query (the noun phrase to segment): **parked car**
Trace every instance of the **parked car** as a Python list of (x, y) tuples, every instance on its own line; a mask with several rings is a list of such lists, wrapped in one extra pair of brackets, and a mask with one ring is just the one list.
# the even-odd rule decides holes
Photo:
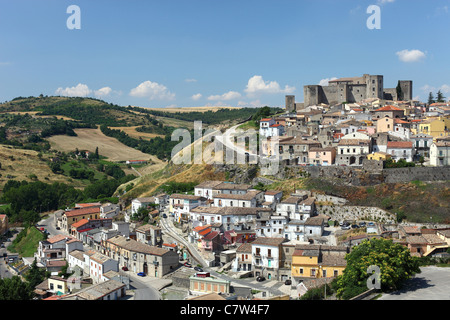
[(365, 227), (366, 225), (366, 223), (364, 222), (360, 222), (359, 225), (361, 227)]
[(356, 224), (352, 225), (351, 226), (352, 229), (356, 229), (360, 227)]
[(1, 248), (5, 248), (5, 246), (3, 242), (0, 246)]
[(265, 281), (265, 277), (263, 276), (258, 276), (256, 279), (256, 281), (260, 282)]
[(56, 227), (56, 230), (60, 230), (60, 227)]
[(199, 272), (203, 272), (203, 269), (199, 267), (194, 267), (194, 270)]
[(163, 218), (167, 218), (167, 216), (164, 212), (163, 217)]
[(374, 222), (370, 222), (369, 221), (368, 226), (374, 226), (375, 225)]
[(192, 266), (190, 263), (186, 262), (184, 264), (185, 267), (191, 268)]
[(349, 225), (343, 225), (341, 228), (341, 230), (350, 230), (351, 228), (351, 226)]
[(143, 272), (140, 272), (136, 274), (141, 277), (145, 277), (147, 275)]
[(293, 282), (289, 279), (288, 279), (286, 280), (285, 281), (285, 285), (291, 285), (292, 283)]
[(128, 268), (125, 266), (123, 266), (122, 269), (124, 271), (128, 271)]

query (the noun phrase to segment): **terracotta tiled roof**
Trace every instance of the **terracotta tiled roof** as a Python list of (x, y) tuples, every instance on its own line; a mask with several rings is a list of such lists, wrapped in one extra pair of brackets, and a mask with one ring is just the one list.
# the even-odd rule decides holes
[(46, 241), (53, 244), (54, 243), (58, 242), (67, 238), (71, 240), (76, 239), (70, 236), (59, 234), (61, 235), (57, 235), (53, 237), (47, 239)]
[(413, 143), (410, 141), (388, 141), (387, 146), (387, 148), (411, 148), (413, 147)]
[(77, 222), (72, 224), (72, 227), (77, 228), (86, 224), (90, 221), (86, 219), (83, 219)]
[(403, 111), (403, 110), (397, 107), (390, 105), (386, 105), (388, 106), (385, 106), (374, 111), (377, 112), (394, 111)]
[(100, 207), (87, 207), (89, 208), (76, 209), (69, 211), (68, 211), (64, 213), (67, 217), (72, 217), (76, 216), (83, 215), (91, 214), (100, 213)]
[(259, 237), (253, 241), (252, 244), (253, 245), (261, 245), (276, 246), (280, 245), (286, 240), (283, 238), (277, 238), (263, 237)]

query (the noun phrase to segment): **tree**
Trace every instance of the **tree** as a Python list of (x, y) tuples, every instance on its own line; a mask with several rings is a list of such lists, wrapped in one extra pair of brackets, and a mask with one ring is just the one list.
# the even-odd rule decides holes
[(395, 244), (392, 240), (372, 238), (353, 248), (352, 252), (346, 256), (347, 264), (343, 274), (337, 278), (337, 297), (343, 299), (349, 299), (356, 295), (368, 290), (367, 281), (369, 279), (368, 268), (371, 266), (377, 266), (380, 270), (380, 287), (383, 292), (399, 289), (404, 283), (408, 279), (416, 273), (420, 273), (419, 262), (417, 258), (411, 256), (408, 249), (399, 244)]
[(25, 277), (25, 278), (28, 282), (31, 288), (34, 288), (45, 280), (46, 276), (46, 272), (45, 269), (41, 269), (37, 266), (37, 262), (36, 258), (35, 258), (30, 268)]
[(430, 105), (434, 103), (435, 102), (433, 93), (431, 91), (429, 94), (428, 101), (428, 105)]
[(34, 296), (33, 288), (27, 283), (22, 281), (19, 276), (13, 276), (12, 278), (8, 278), (0, 279), (0, 300), (31, 300)]
[(436, 102), (443, 103), (441, 102), (445, 102), (445, 98), (442, 92), (439, 90), (437, 94)]

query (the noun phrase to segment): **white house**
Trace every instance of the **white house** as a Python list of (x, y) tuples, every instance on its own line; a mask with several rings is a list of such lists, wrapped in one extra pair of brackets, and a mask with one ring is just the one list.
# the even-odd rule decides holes
[(450, 165), (450, 141), (438, 141), (434, 143), (433, 143), (430, 148), (430, 165), (433, 166), (446, 166)]
[(264, 192), (256, 190), (254, 191), (249, 191), (244, 194), (227, 194), (223, 193), (215, 195), (213, 198), (214, 202), (214, 206), (219, 207), (256, 207), (258, 204), (263, 202), (264, 198)]
[(267, 137), (277, 137), (283, 136), (285, 132), (285, 128), (283, 125), (279, 124), (274, 124), (270, 126), (267, 133), (265, 133), (269, 135)]
[(388, 141), (387, 146), (387, 153), (391, 155), (393, 160), (399, 161), (400, 159), (404, 159), (409, 162), (413, 161), (414, 152), (413, 143), (410, 141)]
[(276, 122), (274, 118), (266, 118), (260, 120), (260, 126), (259, 133), (261, 137), (269, 137), (271, 133), (270, 129), (271, 127), (272, 126), (276, 124)]
[(140, 208), (145, 208), (152, 203), (154, 203), (154, 199), (151, 197), (145, 197), (141, 198), (137, 198), (132, 200), (131, 213), (132, 215), (137, 213)]
[(220, 185), (224, 182), (222, 181), (206, 181), (201, 183), (194, 188), (194, 193), (196, 196), (200, 196), (204, 197), (211, 200), (214, 194), (213, 191), (215, 187)]
[(89, 262), (89, 277), (93, 279), (93, 283), (98, 283), (107, 281), (108, 279), (103, 275), (109, 271), (114, 271), (118, 272), (119, 270), (118, 265), (118, 261), (111, 258), (98, 252), (97, 252), (89, 256), (88, 264)]
[(120, 206), (116, 204), (108, 203), (104, 203), (106, 204), (102, 204), (100, 208), (100, 218), (112, 218), (118, 215), (120, 211)]
[(182, 219), (187, 221), (189, 214), (192, 209), (196, 207), (205, 205), (207, 200), (205, 197), (192, 195), (180, 194), (172, 194), (169, 198), (169, 212), (174, 215), (175, 218), (178, 222)]
[(282, 191), (270, 190), (268, 190), (264, 192), (264, 203), (268, 205), (274, 205), (270, 207), (276, 208), (276, 204), (277, 204), (281, 201), (282, 197)]
[(282, 250), (281, 245), (286, 239), (282, 238), (258, 237), (251, 243), (252, 247), (252, 264), (255, 276), (263, 276), (270, 280), (271, 279), (278, 279), (279, 275), (279, 269), (280, 267), (282, 254), (281, 253)]
[(292, 195), (278, 204), (277, 205), (276, 210), (277, 214), (288, 216), (292, 220), (297, 220), (304, 221), (315, 214), (315, 198), (311, 197), (296, 195)]
[(83, 249), (79, 250), (75, 250), (69, 253), (67, 257), (67, 261), (70, 269), (73, 270), (74, 270), (75, 267), (79, 267), (81, 270), (85, 270), (84, 254)]
[(284, 238), (284, 233), (285, 227), (289, 219), (288, 217), (279, 215), (273, 215), (266, 220), (261, 223), (257, 229), (256, 232), (257, 237)]
[(306, 220), (304, 224), (305, 234), (305, 235), (308, 239), (316, 237), (320, 237), (323, 236), (325, 219), (322, 217), (315, 216), (317, 217), (311, 217)]

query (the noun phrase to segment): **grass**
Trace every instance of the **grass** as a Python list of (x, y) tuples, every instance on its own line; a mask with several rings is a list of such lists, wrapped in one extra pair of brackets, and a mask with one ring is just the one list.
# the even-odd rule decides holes
[(48, 138), (52, 148), (59, 151), (70, 152), (78, 148), (80, 150), (87, 150), (95, 153), (97, 146), (101, 155), (106, 157), (108, 160), (113, 162), (131, 160), (148, 160), (150, 159), (155, 162), (162, 162), (157, 158), (149, 154), (146, 154), (138, 150), (129, 147), (123, 144), (114, 138), (105, 136), (99, 129), (74, 129), (78, 136), (74, 137), (59, 135)]
[(26, 235), (22, 237), (19, 241), (14, 240), (12, 244), (8, 248), (9, 251), (16, 253), (23, 257), (32, 257), (36, 251), (38, 247), (40, 241), (44, 240), (44, 235), (38, 230), (34, 227), (29, 227), (31, 228), (25, 229), (21, 232), (26, 232)]
[(8, 180), (13, 179), (19, 181), (31, 181), (30, 176), (32, 174), (36, 175), (38, 180), (48, 183), (58, 182), (65, 183), (69, 183), (69, 178), (62, 175), (57, 175), (53, 173), (46, 162), (48, 158), (54, 156), (50, 154), (43, 154), (42, 159), (37, 155), (40, 153), (32, 150), (16, 149), (9, 146), (0, 145), (0, 161), (1, 165), (0, 174), (0, 190)]

